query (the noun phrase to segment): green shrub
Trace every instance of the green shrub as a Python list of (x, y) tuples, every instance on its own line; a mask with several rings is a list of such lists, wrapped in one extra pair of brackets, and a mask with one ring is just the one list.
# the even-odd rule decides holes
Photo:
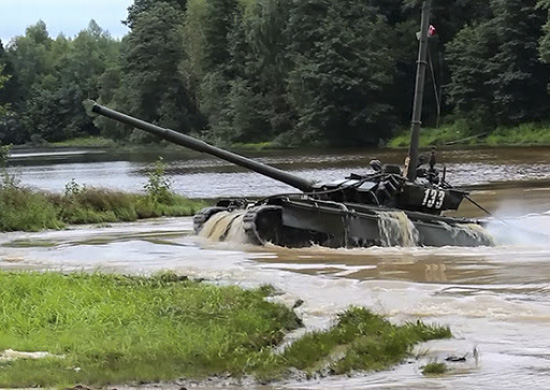
[(166, 177), (166, 165), (162, 157), (159, 157), (156, 162), (153, 170), (149, 173), (147, 182), (144, 187), (145, 191), (154, 203), (159, 203), (168, 205), (172, 205), (174, 202), (174, 193), (172, 192), (170, 179)]

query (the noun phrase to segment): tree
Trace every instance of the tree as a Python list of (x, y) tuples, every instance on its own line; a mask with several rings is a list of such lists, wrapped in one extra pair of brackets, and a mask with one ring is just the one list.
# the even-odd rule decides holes
[(8, 123), (4, 123), (2, 133), (4, 137), (14, 143), (21, 143), (29, 140), (32, 133), (38, 131), (33, 125), (40, 120), (39, 113), (28, 110), (33, 104), (34, 97), (41, 94), (40, 91), (43, 85), (52, 86), (52, 79), (56, 79), (55, 56), (52, 50), (53, 41), (49, 36), (46, 26), (42, 20), (27, 28), (25, 36), (19, 36), (14, 39), (6, 51), (7, 59), (12, 66), (14, 83), (16, 82), (16, 93), (13, 100), (12, 108), (15, 114)]
[(230, 104), (228, 99), (231, 88), (231, 82), (239, 76), (236, 72), (235, 64), (231, 59), (231, 46), (230, 37), (233, 31), (236, 19), (241, 11), (239, 0), (190, 0), (185, 21), (186, 57), (182, 63), (186, 73), (185, 78), (193, 93), (193, 99), (197, 104), (202, 114), (208, 119), (209, 128), (204, 135), (215, 142), (229, 141), (232, 136), (233, 129), (231, 125)]
[[(540, 55), (542, 59), (545, 63), (550, 63), (550, 12), (548, 12), (547, 20), (543, 28), (543, 33), (541, 37), (539, 42), (540, 44), (539, 49)], [(538, 0), (537, 7), (545, 10), (550, 11), (550, 0)]]
[[(447, 44), (456, 37), (459, 32), (467, 25), (471, 27), (487, 22), (492, 18), (492, 12), (489, 0), (455, 0), (446, 2), (438, 1), (432, 1), (431, 12), (431, 23), (436, 29), (436, 36), (429, 41), (429, 64), (423, 110), (423, 122), (432, 125), (436, 125), (440, 108), (442, 115), (451, 113), (453, 109), (452, 100), (444, 87), (451, 82), (450, 67), (454, 65), (448, 60), (447, 51)], [(399, 60), (397, 65), (399, 72), (396, 76), (396, 85), (414, 85), (414, 78), (416, 70), (417, 50), (418, 42), (414, 41), (415, 48), (405, 52), (402, 44), (393, 47), (408, 56), (399, 55), (405, 60)], [(419, 30), (418, 18), (419, 14), (419, 6), (424, 2), (420, 0), (413, 0), (405, 2), (402, 20), (396, 27), (400, 29), (407, 28), (406, 36), (410, 36)], [(406, 95), (409, 100), (399, 100), (399, 94), (391, 92), (396, 99), (394, 104), (405, 109), (401, 114), (402, 120), (409, 119), (412, 108), (410, 104), (413, 93), (411, 89)], [(413, 30), (407, 29), (412, 22)]]
[(243, 22), (248, 52), (245, 59), (244, 73), (248, 84), (242, 90), (244, 94), (243, 99), (247, 96), (250, 102), (246, 107), (254, 107), (256, 111), (249, 114), (254, 116), (249, 123), (256, 127), (257, 137), (262, 137), (266, 140), (290, 131), (294, 128), (297, 122), (297, 116), (289, 98), (288, 87), (288, 79), (293, 66), (292, 59), (287, 50), (290, 44), (288, 29), (292, 0), (259, 0), (246, 12)]
[(131, 5), (128, 9), (128, 17), (124, 23), (128, 25), (132, 30), (138, 17), (142, 14), (149, 11), (157, 4), (161, 2), (166, 3), (178, 11), (183, 13), (186, 10), (187, 0), (134, 0), (134, 4)]
[(59, 62), (65, 66), (59, 67), (60, 86), (56, 93), (59, 98), (58, 103), (68, 118), (64, 132), (66, 137), (71, 138), (77, 135), (97, 135), (98, 131), (91, 119), (86, 113), (82, 105), (83, 99), (92, 99), (97, 100), (99, 96), (99, 79), (109, 67), (114, 66), (118, 60), (120, 43), (109, 36), (95, 21), (91, 20), (87, 29), (81, 31), (59, 57)]
[(550, 67), (539, 60), (538, 51), (538, 42), (540, 38), (545, 17), (541, 11), (535, 9), (536, 0), (491, 0), (491, 6), (495, 16), (494, 21), (495, 31), (499, 41), (498, 53), (492, 58), (491, 65), (493, 76), (489, 82), (494, 91), (494, 100), (496, 113), (499, 123), (506, 124), (517, 124), (525, 121), (540, 120), (548, 116), (546, 108), (550, 102), (545, 85), (550, 76)]
[(18, 129), (17, 143), (30, 140), (37, 141), (58, 141), (77, 136), (97, 134), (98, 130), (83, 110), (82, 101), (87, 98), (95, 99), (99, 96), (98, 87), (99, 78), (107, 68), (117, 62), (119, 43), (111, 38), (92, 20), (87, 29), (82, 31), (73, 40), (60, 35), (54, 40), (49, 38), (45, 24), (41, 22), (28, 28), (25, 36), (17, 37), (9, 48), (7, 53), (18, 82), (18, 94), (13, 106), (23, 125), (24, 130)]
[(493, 97), (493, 89), (488, 86), (492, 77), (491, 70), (491, 62), (498, 49), (498, 41), (493, 20), (476, 25), (466, 25), (464, 29), (460, 31), (451, 43), (447, 47), (447, 59), (451, 72), (451, 82), (448, 87), (449, 100), (454, 106), (457, 113), (465, 117), (473, 117), (479, 128), (494, 126), (495, 111), (492, 103)]
[(334, 145), (378, 144), (379, 140), (387, 135), (391, 118), (391, 107), (383, 96), (386, 89), (391, 85), (395, 60), (391, 50), (392, 33), (385, 19), (377, 15), (376, 10), (365, 1), (349, 2), (335, 2), (327, 0), (305, 0), (295, 3), (291, 12), (289, 26), (294, 69), (290, 74), (289, 91), (299, 115), (298, 127), (305, 139), (324, 138)]
[[(3, 74), (4, 69), (4, 65), (0, 63), (0, 91), (3, 89), (5, 82), (9, 80), (9, 76)], [(5, 104), (0, 104), (0, 121), (6, 115), (8, 111), (7, 104), (3, 103)]]
[(124, 40), (122, 52), (122, 68), (121, 87), (117, 92), (116, 100), (118, 106), (126, 110), (131, 114), (151, 122), (183, 132), (188, 132), (200, 122), (200, 117), (189, 99), (179, 67), (185, 56), (183, 41), (183, 18), (181, 12), (167, 3), (163, 2), (158, 2), (135, 19), (132, 30)]
[(7, 52), (20, 86), (20, 93), (22, 97), (27, 97), (33, 85), (40, 83), (43, 76), (47, 74), (51, 74), (55, 72), (55, 60), (52, 56), (50, 51), (53, 41), (48, 34), (46, 25), (42, 20), (36, 24), (28, 27), (25, 36), (19, 36), (14, 39)]
[(494, 15), (489, 21), (477, 25), (465, 27), (448, 46), (450, 64), (453, 76), (449, 89), (452, 101), (456, 104), (459, 113), (473, 113), (475, 118), (480, 120), (484, 126), (511, 125), (526, 121), (540, 120), (548, 117), (546, 107), (549, 101), (546, 85), (550, 75), (550, 67), (539, 60), (537, 49), (544, 21), (541, 11), (535, 9), (535, 0), (526, 1), (516, 0), (492, 0), (490, 4)]
[(3, 87), (0, 93), (0, 104), (17, 104), (20, 100), (20, 87), (15, 74), (14, 68), (10, 59), (3, 47), (1, 40), (0, 41), (0, 65), (3, 69), (3, 71), (0, 71), (0, 75), (3, 75), (5, 78)]

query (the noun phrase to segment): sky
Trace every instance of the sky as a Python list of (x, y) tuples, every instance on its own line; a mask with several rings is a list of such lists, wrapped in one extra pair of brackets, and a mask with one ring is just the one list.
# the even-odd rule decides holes
[(132, 4), (134, 0), (0, 0), (0, 38), (5, 46), (14, 36), (24, 35), (27, 27), (41, 20), (45, 21), (49, 34), (53, 39), (61, 33), (68, 37), (73, 37), (80, 31), (86, 28), (90, 20), (94, 19), (102, 29), (109, 31), (112, 37), (120, 38), (129, 31), (121, 22), (127, 15), (127, 8)]

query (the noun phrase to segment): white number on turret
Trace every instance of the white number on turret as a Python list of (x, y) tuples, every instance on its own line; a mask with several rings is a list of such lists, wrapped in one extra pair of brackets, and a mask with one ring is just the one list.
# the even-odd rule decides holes
[(443, 205), (445, 197), (445, 191), (440, 191), (433, 189), (426, 189), (424, 197), (422, 202), (422, 206), (429, 208), (441, 209)]

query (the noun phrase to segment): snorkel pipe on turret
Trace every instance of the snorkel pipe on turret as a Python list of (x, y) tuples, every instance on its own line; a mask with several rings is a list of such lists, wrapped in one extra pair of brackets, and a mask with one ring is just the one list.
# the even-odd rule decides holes
[(431, 1), (424, 1), (422, 11), (421, 27), (419, 41), (419, 52), (417, 66), (417, 71), (411, 125), (411, 137), (408, 156), (406, 160), (404, 175), (411, 181), (416, 180), (416, 169), (418, 164), (419, 154), (419, 137), (421, 122), (422, 105), (424, 90), (425, 76), (427, 64), (428, 42), (428, 38), (430, 30), (430, 17)]

